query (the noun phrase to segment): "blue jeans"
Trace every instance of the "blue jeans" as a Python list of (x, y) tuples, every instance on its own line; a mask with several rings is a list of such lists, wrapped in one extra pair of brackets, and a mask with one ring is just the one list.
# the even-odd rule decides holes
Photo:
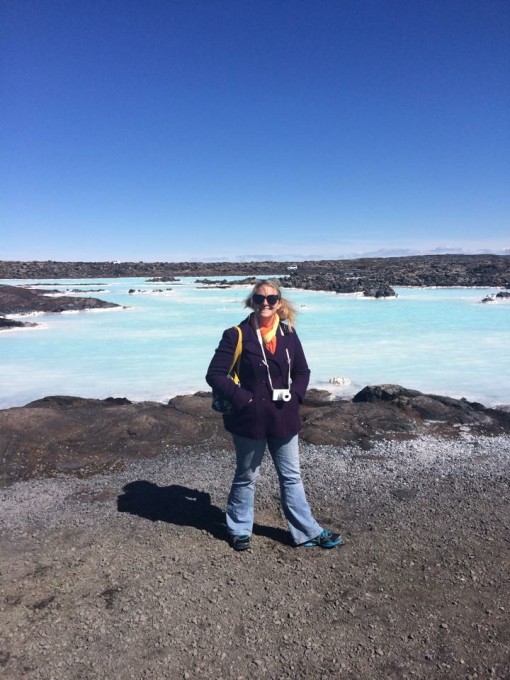
[(256, 440), (233, 434), (233, 439), (236, 450), (236, 470), (227, 504), (226, 520), (228, 529), (232, 536), (251, 535), (254, 521), (254, 509), (255, 487), (266, 446), (267, 445), (275, 466), (279, 480), (282, 506), (293, 541), (297, 545), (317, 536), (321, 533), (321, 527), (313, 517), (306, 498), (300, 472), (298, 435), (283, 439)]

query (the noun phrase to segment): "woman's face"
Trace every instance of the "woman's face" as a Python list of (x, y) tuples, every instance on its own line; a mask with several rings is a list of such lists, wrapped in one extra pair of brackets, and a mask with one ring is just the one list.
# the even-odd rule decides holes
[[(281, 306), (278, 293), (272, 286), (264, 285), (257, 288), (252, 298), (252, 306), (261, 325), (266, 325), (273, 320), (275, 314)], [(266, 296), (275, 296), (279, 299), (277, 300), (268, 301)], [(255, 300), (257, 295), (263, 296), (263, 300), (259, 301)]]

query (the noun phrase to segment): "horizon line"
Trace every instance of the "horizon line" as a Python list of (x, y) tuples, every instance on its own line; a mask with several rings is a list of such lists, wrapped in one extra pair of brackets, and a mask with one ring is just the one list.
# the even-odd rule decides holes
[(459, 255), (469, 256), (484, 255), (510, 256), (510, 248), (497, 248), (493, 249), (487, 248), (467, 251), (460, 248), (435, 248), (430, 250), (398, 249), (380, 249), (373, 251), (366, 251), (351, 253), (330, 257), (310, 254), (302, 255), (290, 254), (286, 257), (264, 254), (260, 254), (248, 256), (244, 255), (187, 258), (182, 256), (170, 259), (130, 259), (123, 260), (106, 258), (99, 260), (89, 259), (85, 260), (65, 259), (0, 259), (0, 262), (39, 263), (107, 263), (115, 265), (161, 263), (183, 263), (188, 262), (208, 264), (222, 263), (237, 264), (242, 264), (266, 262), (279, 262), (283, 263), (315, 261), (334, 261), (364, 259), (387, 259), (394, 258)]

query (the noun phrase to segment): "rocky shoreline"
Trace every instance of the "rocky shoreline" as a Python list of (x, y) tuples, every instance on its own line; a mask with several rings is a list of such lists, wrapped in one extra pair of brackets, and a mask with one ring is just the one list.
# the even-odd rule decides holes
[(289, 276), (293, 286), (313, 288), (319, 276), (321, 285), (326, 280), (331, 287), (326, 290), (358, 285), (359, 278), (364, 285), (415, 286), (477, 286), (506, 288), (510, 287), (510, 255), (492, 255), (488, 254), (472, 255), (447, 254), (400, 257), (348, 259), (344, 260), (291, 261), (285, 262), (268, 261), (260, 262), (112, 262), (0, 261), (0, 279), (22, 279), (81, 278), (148, 277), (170, 281), (175, 277), (243, 276), (284, 274)]
[[(175, 451), (203, 446), (210, 448), (231, 447), (230, 436), (224, 430), (221, 416), (211, 409), (211, 394), (206, 392), (174, 397), (166, 404), (151, 402), (132, 402), (123, 398), (111, 398), (103, 400), (64, 396), (47, 397), (25, 405), (0, 411), (0, 456), (3, 462), (0, 477), (0, 487), (19, 481), (62, 474), (84, 476), (119, 469), (129, 460), (154, 457), (164, 451)], [(454, 440), (467, 435), (497, 436), (510, 434), (510, 409), (493, 409), (461, 399), (425, 394), (396, 385), (367, 386), (351, 399), (334, 401), (329, 393), (321, 390), (309, 390), (302, 408), (303, 427), (300, 438), (309, 445), (356, 446), (368, 452), (377, 442), (413, 440), (422, 436), (431, 436)]]

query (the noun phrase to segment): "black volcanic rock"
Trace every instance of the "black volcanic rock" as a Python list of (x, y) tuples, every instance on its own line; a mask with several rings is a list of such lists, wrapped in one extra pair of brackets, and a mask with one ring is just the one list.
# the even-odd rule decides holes
[(260, 277), (276, 275), (289, 276), (289, 285), (299, 287), (299, 281), (308, 276), (319, 276), (324, 282), (324, 288), (312, 288), (317, 282), (309, 281), (310, 289), (333, 290), (340, 292), (360, 292), (368, 284), (373, 285), (383, 282), (389, 286), (477, 286), (505, 288), (510, 287), (510, 256), (483, 254), (474, 255), (447, 254), (401, 257), (324, 260), (297, 262), (217, 262), (211, 263), (189, 262), (40, 262), (0, 261), (0, 278), (11, 279), (67, 278), (100, 280), (105, 277), (174, 277), (191, 276), (195, 277), (254, 276)]
[(481, 431), (488, 427), (487, 433), (495, 434), (501, 426), (501, 432), (509, 432), (510, 424), (510, 419), (504, 411), (486, 408), (480, 403), (438, 395), (427, 395), (415, 390), (407, 389), (398, 385), (379, 385), (375, 386), (367, 386), (353, 397), (352, 402), (357, 403), (383, 404), (400, 409), (411, 417), (456, 426), (466, 425), (473, 426)]
[(148, 457), (162, 453), (166, 446), (201, 446), (213, 437), (223, 447), (230, 439), (224, 431), (221, 418), (211, 408), (211, 395), (206, 398), (197, 397), (190, 405), (187, 397), (180, 398), (167, 405), (151, 402), (131, 403), (127, 400), (111, 399), (101, 400), (64, 396), (50, 397), (33, 402), (24, 407), (0, 410), (0, 457), (3, 462), (0, 474), (0, 486), (21, 479), (50, 476), (60, 472), (86, 474), (121, 465), (124, 460)]
[[(153, 402), (134, 403), (120, 397), (102, 400), (65, 396), (46, 397), (19, 408), (0, 410), (0, 458), (2, 462), (0, 485), (34, 477), (50, 476), (60, 473), (85, 475), (118, 467), (126, 460), (155, 456), (167, 450), (192, 447), (209, 450), (213, 448), (231, 448), (231, 436), (224, 430), (221, 416), (211, 409), (211, 393), (199, 392), (195, 394), (175, 397), (166, 405)], [(355, 444), (367, 450), (377, 440), (414, 438), (423, 434), (454, 438), (465, 432), (488, 435), (510, 433), (510, 412), (486, 408), (480, 404), (434, 395), (428, 395), (396, 385), (367, 386), (350, 401), (332, 401), (321, 391), (311, 390), (302, 406), (303, 429), (300, 436), (304, 441), (314, 444), (327, 444), (341, 447)]]
[(93, 298), (62, 296), (48, 296), (48, 290), (30, 289), (16, 286), (0, 285), (0, 314), (26, 314), (35, 312), (56, 313), (67, 311), (80, 311), (90, 309), (100, 309), (121, 307), (120, 305)]
[(392, 287), (383, 281), (377, 281), (365, 279), (361, 276), (357, 277), (353, 277), (331, 272), (319, 274), (307, 274), (303, 275), (293, 274), (281, 281), (283, 287), (289, 288), (290, 287), (308, 290), (327, 291), (346, 294), (361, 293), (366, 297), (382, 298), (396, 296), (396, 294)]
[(212, 280), (207, 278), (203, 279), (196, 279), (194, 283), (214, 288), (224, 288), (231, 287), (235, 285), (248, 285), (253, 286), (257, 281), (257, 277), (252, 276), (250, 277), (246, 277), (242, 279), (228, 281), (227, 279), (217, 280)]
[(31, 327), (35, 327), (39, 324), (34, 323), (17, 321), (18, 320), (8, 319), (0, 315), (0, 330), (6, 330), (16, 328)]
[(363, 291), (365, 284), (362, 278), (352, 278), (344, 276), (343, 274), (330, 271), (320, 273), (304, 273), (306, 274), (293, 273), (288, 277), (281, 281), (283, 287), (290, 288), (295, 288), (307, 290), (328, 291), (339, 293), (354, 293)]
[(395, 297), (396, 294), (392, 287), (384, 283), (380, 283), (380, 284), (372, 286), (365, 287), (362, 294), (366, 297), (373, 297), (377, 299), (388, 297)]
[(149, 279), (148, 278), (146, 282), (154, 283), (173, 282), (177, 282), (179, 279), (173, 276), (163, 276), (159, 277), (154, 277)]

